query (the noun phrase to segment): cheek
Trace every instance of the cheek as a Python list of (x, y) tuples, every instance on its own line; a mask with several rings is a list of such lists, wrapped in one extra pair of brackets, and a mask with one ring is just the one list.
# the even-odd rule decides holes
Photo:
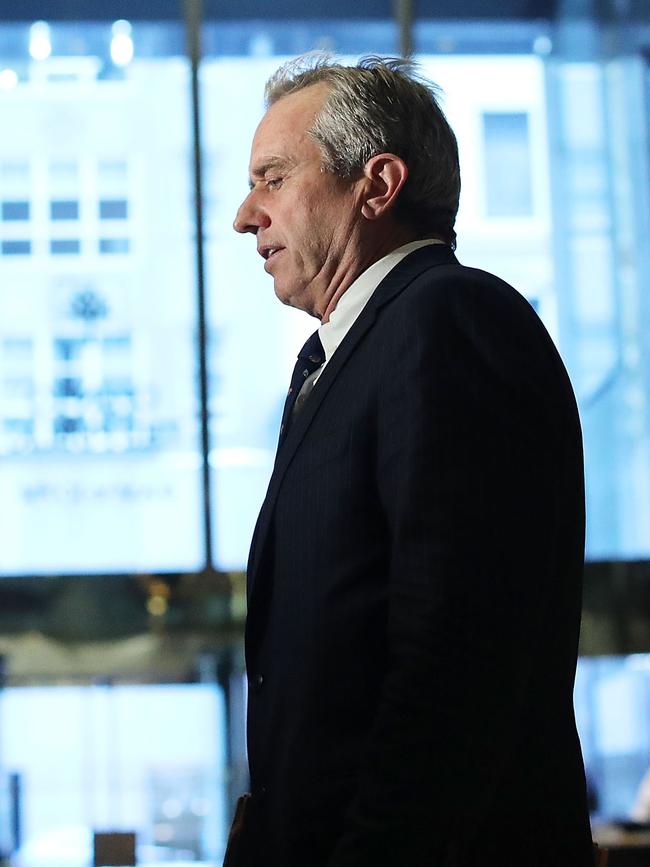
[(315, 265), (316, 260), (321, 259), (323, 249), (321, 227), (316, 216), (296, 223), (294, 228), (292, 257), (298, 265), (308, 270)]

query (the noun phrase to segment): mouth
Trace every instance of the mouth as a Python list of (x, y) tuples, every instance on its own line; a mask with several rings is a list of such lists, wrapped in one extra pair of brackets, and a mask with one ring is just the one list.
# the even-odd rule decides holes
[(265, 245), (258, 249), (259, 254), (265, 259), (264, 269), (268, 271), (268, 267), (274, 260), (281, 251), (285, 249), (283, 246)]

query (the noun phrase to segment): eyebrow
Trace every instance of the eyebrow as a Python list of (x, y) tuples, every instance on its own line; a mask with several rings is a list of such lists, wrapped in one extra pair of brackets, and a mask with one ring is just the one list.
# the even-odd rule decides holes
[(254, 178), (263, 179), (269, 171), (282, 170), (286, 170), (290, 163), (286, 158), (278, 157), (271, 157), (254, 167), (251, 171), (248, 183), (249, 189), (254, 189)]

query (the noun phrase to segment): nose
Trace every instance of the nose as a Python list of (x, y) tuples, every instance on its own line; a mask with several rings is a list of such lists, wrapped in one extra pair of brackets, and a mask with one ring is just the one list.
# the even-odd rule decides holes
[(268, 227), (270, 224), (270, 219), (264, 210), (260, 208), (257, 202), (256, 191), (251, 190), (238, 209), (233, 225), (234, 230), (240, 233), (249, 233), (256, 234), (259, 229)]

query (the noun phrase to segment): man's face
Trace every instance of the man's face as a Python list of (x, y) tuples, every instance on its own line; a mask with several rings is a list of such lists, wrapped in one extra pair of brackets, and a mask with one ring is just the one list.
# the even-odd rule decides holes
[(256, 234), (258, 251), (265, 260), (264, 269), (273, 276), (275, 293), (282, 302), (322, 317), (328, 300), (341, 282), (354, 268), (355, 229), (362, 219), (355, 201), (355, 183), (321, 170), (322, 153), (307, 133), (327, 95), (327, 85), (317, 84), (284, 97), (270, 107), (255, 133), (250, 160), (250, 192), (238, 210), (234, 225), (236, 231)]

